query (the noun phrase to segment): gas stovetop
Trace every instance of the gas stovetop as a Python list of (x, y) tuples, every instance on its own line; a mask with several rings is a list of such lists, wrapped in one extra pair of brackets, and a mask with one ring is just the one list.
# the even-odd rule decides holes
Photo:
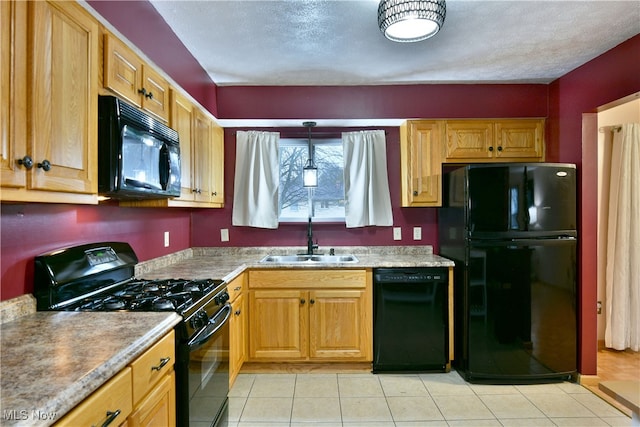
[(186, 311), (204, 297), (214, 292), (221, 285), (222, 281), (209, 279), (203, 280), (171, 279), (156, 280), (134, 279), (102, 294), (84, 298), (64, 308), (79, 311), (112, 311), (117, 310), (140, 311), (175, 311), (181, 313)]

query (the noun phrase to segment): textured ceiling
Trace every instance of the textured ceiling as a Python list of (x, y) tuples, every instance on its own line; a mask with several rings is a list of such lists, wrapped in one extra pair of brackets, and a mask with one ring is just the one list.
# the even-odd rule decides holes
[(377, 26), (377, 0), (359, 0), (201, 1), (151, 0), (152, 4), (218, 85), (365, 85), (431, 83), (547, 83), (565, 74), (640, 32), (640, 1), (483, 1), (447, 0), (447, 13), (443, 29), (433, 38), (417, 43), (394, 43), (384, 38)]

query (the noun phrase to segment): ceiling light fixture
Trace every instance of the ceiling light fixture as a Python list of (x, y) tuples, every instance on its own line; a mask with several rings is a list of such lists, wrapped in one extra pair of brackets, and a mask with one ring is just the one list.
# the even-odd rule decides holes
[(306, 122), (303, 122), (303, 126), (308, 127), (308, 160), (306, 164), (303, 168), (303, 187), (318, 187), (318, 170), (314, 163), (313, 158), (313, 151), (311, 139), (311, 128), (316, 126), (316, 122), (310, 121)]
[(381, 31), (389, 40), (400, 42), (415, 42), (427, 39), (435, 35), (441, 28), (444, 22), (446, 13), (446, 7), (445, 0), (381, 0), (378, 7), (378, 24)]

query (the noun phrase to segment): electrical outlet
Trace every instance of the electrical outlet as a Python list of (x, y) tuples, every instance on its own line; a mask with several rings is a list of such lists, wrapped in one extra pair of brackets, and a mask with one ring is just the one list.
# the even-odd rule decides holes
[(229, 240), (229, 230), (227, 229), (221, 229), (220, 231), (221, 241), (224, 242), (228, 242)]
[(401, 232), (401, 227), (394, 227), (393, 230), (393, 240), (400, 240), (402, 239)]
[(165, 231), (164, 234), (164, 247), (169, 247), (170, 243), (170, 238), (169, 231)]
[(414, 227), (413, 230), (413, 239), (416, 240), (421, 240), (422, 238), (422, 231), (421, 227)]

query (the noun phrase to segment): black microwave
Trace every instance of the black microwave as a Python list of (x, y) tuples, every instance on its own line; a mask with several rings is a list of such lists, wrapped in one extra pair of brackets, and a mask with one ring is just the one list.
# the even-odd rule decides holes
[(142, 199), (176, 197), (180, 195), (181, 180), (179, 138), (178, 133), (158, 120), (113, 96), (99, 96), (98, 141), (98, 187), (100, 195), (118, 199)]

